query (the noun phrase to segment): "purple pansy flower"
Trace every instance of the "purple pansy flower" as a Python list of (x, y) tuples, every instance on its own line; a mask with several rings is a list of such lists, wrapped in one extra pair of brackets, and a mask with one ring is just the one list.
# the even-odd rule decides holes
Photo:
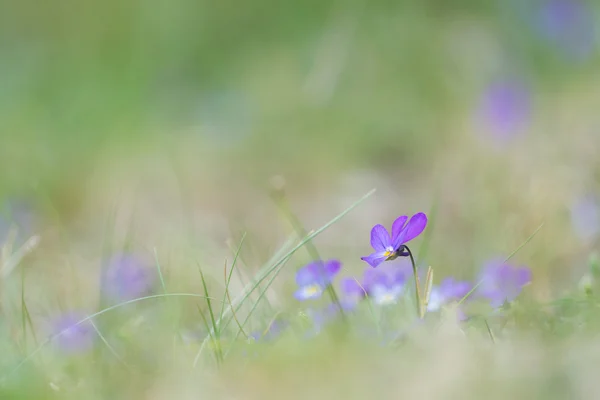
[(106, 267), (103, 284), (103, 290), (106, 295), (111, 298), (123, 301), (132, 299), (149, 294), (152, 289), (155, 282), (155, 271), (142, 263), (138, 258), (131, 254), (118, 254), (110, 259)]
[(403, 244), (413, 239), (423, 232), (427, 224), (427, 216), (423, 213), (417, 213), (411, 217), (409, 222), (407, 216), (401, 216), (395, 220), (392, 226), (391, 237), (386, 228), (379, 224), (374, 226), (371, 231), (371, 244), (375, 252), (368, 256), (360, 258), (375, 268), (385, 261), (395, 259), (400, 256), (408, 256)]
[(433, 286), (431, 290), (429, 300), (427, 306), (427, 310), (431, 312), (439, 310), (442, 306), (451, 302), (460, 300), (469, 293), (473, 286), (470, 282), (464, 281), (456, 281), (453, 277), (448, 277), (441, 282), (439, 286)]
[(481, 283), (477, 290), (479, 296), (489, 299), (492, 307), (500, 307), (506, 302), (511, 302), (518, 296), (524, 286), (531, 282), (531, 270), (526, 267), (515, 267), (501, 260), (492, 260), (485, 265), (481, 275)]
[(406, 275), (403, 269), (398, 268), (398, 266), (386, 266), (376, 269), (367, 269), (364, 274), (363, 281), (363, 285), (369, 296), (376, 305), (386, 305), (395, 304), (403, 293), (405, 289)]
[(296, 274), (296, 282), (299, 288), (295, 293), (295, 298), (302, 301), (304, 300), (315, 299), (320, 297), (325, 289), (331, 284), (333, 279), (339, 272), (341, 268), (341, 262), (337, 260), (333, 259), (326, 261), (315, 261), (299, 269)]
[(365, 270), (361, 283), (354, 278), (345, 278), (341, 283), (342, 292), (345, 296), (342, 300), (342, 305), (346, 304), (355, 305), (358, 301), (367, 296), (371, 298), (375, 304), (384, 305), (395, 304), (404, 292), (407, 273), (408, 269), (401, 268), (397, 265), (388, 264), (376, 269), (369, 268)]
[(71, 354), (85, 352), (93, 347), (95, 336), (95, 331), (89, 320), (77, 325), (77, 323), (86, 317), (82, 313), (70, 312), (59, 317), (52, 323), (52, 331), (56, 345), (63, 352)]
[(577, 0), (546, 0), (538, 10), (537, 22), (537, 26), (540, 33), (547, 41), (560, 49), (567, 55), (579, 60), (585, 60), (592, 52), (595, 45), (595, 30), (593, 14), (585, 2)]
[(524, 83), (516, 79), (504, 79), (494, 81), (485, 89), (481, 101), (481, 116), (486, 127), (496, 140), (503, 142), (507, 141), (515, 137), (527, 124), (530, 118), (531, 112), (531, 98), (529, 89)]

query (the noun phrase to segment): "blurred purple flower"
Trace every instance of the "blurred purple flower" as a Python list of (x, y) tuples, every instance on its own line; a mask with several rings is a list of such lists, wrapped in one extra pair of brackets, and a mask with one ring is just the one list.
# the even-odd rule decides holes
[(353, 310), (360, 301), (366, 296), (366, 292), (362, 285), (356, 278), (352, 277), (345, 277), (340, 282), (340, 293), (342, 294), (342, 298), (340, 299), (340, 303), (345, 311), (349, 311)]
[(473, 286), (470, 282), (464, 281), (456, 281), (453, 277), (448, 277), (441, 282), (439, 286), (434, 286), (431, 291), (429, 301), (427, 305), (427, 311), (438, 311), (442, 306), (451, 302), (460, 300), (469, 293)]
[(523, 287), (531, 282), (531, 270), (526, 267), (515, 267), (501, 260), (493, 260), (486, 263), (480, 277), (481, 283), (477, 290), (477, 294), (481, 297), (489, 299), (492, 307), (500, 307), (506, 302), (511, 302), (519, 295)]
[(480, 110), (484, 123), (495, 139), (503, 142), (512, 139), (524, 129), (528, 123), (531, 115), (531, 97), (530, 92), (526, 85), (519, 81), (514, 79), (504, 79), (502, 80), (497, 80), (489, 84), (482, 96)]
[(423, 232), (427, 224), (427, 216), (423, 213), (417, 213), (411, 217), (409, 222), (407, 216), (401, 216), (395, 220), (392, 226), (391, 236), (383, 226), (379, 224), (374, 226), (371, 231), (371, 245), (375, 252), (365, 257), (360, 258), (365, 261), (373, 267), (376, 267), (386, 260), (393, 260), (400, 256), (408, 256), (408, 252), (405, 251), (403, 244), (413, 239)]
[(573, 57), (578, 60), (586, 59), (593, 51), (595, 46), (595, 29), (593, 13), (591, 9), (587, 6), (585, 2), (577, 0), (548, 0), (543, 2), (538, 10), (537, 21), (537, 27), (541, 35), (545, 39), (551, 44), (559, 48), (567, 55)]
[(79, 324), (76, 324), (86, 317), (82, 313), (71, 312), (58, 317), (52, 324), (52, 334), (55, 335), (54, 339), (56, 344), (61, 351), (70, 354), (81, 353), (91, 349), (93, 347), (95, 338), (95, 331), (89, 320)]
[(395, 266), (385, 267), (375, 269), (367, 269), (364, 274), (363, 281), (363, 286), (365, 290), (374, 303), (378, 305), (385, 305), (396, 304), (401, 295), (404, 293), (406, 279), (406, 275), (404, 270)]
[(295, 293), (295, 298), (301, 301), (319, 298), (327, 287), (332, 283), (333, 279), (339, 272), (341, 268), (341, 262), (337, 260), (333, 259), (326, 261), (315, 261), (299, 269), (296, 274), (296, 282), (299, 288)]
[(154, 285), (156, 276), (154, 270), (146, 266), (137, 258), (130, 254), (118, 254), (110, 259), (106, 267), (103, 284), (103, 291), (108, 297), (123, 301), (130, 300), (150, 293)]
[(345, 278), (341, 283), (341, 291), (344, 295), (342, 303), (351, 306), (367, 296), (371, 298), (375, 304), (384, 305), (395, 304), (404, 292), (408, 270), (392, 263), (389, 263), (376, 269), (368, 268), (364, 271), (363, 279), (359, 282), (354, 278)]
[(579, 197), (572, 205), (571, 210), (571, 220), (574, 231), (581, 239), (586, 240), (591, 239), (599, 233), (600, 229), (600, 212), (597, 199), (592, 196)]

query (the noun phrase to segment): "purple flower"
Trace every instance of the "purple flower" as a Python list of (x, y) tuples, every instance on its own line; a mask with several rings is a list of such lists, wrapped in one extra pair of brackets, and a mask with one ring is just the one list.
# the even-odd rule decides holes
[(500, 260), (492, 260), (485, 265), (481, 275), (481, 284), (477, 290), (479, 296), (489, 299), (492, 307), (501, 307), (504, 303), (513, 301), (519, 294), (524, 286), (531, 282), (531, 270), (526, 267), (515, 267)]
[(408, 270), (389, 263), (377, 269), (369, 268), (365, 270), (361, 283), (354, 278), (345, 278), (341, 283), (341, 291), (345, 296), (342, 300), (342, 305), (354, 305), (364, 297), (369, 296), (375, 304), (384, 305), (395, 304), (404, 292), (406, 279)]
[(453, 277), (448, 277), (441, 282), (439, 286), (432, 287), (427, 308), (428, 311), (438, 311), (442, 306), (451, 302), (460, 300), (469, 293), (473, 286), (470, 282), (464, 281), (456, 281)]
[(385, 305), (396, 304), (401, 295), (404, 293), (406, 278), (405, 271), (397, 266), (393, 265), (388, 267), (386, 266), (376, 269), (367, 269), (364, 274), (363, 281), (363, 286), (374, 303), (378, 305)]
[(481, 100), (481, 115), (485, 125), (496, 139), (500, 141), (506, 141), (512, 139), (525, 127), (529, 120), (531, 113), (531, 104), (530, 93), (528, 89), (520, 80), (511, 79), (493, 81), (486, 89)]
[(423, 213), (417, 213), (411, 217), (407, 224), (408, 216), (401, 216), (395, 220), (392, 226), (391, 237), (386, 228), (379, 224), (374, 226), (371, 231), (371, 245), (375, 252), (368, 256), (360, 258), (375, 268), (386, 260), (393, 260), (400, 256), (408, 256), (403, 244), (413, 239), (423, 232), (427, 224), (427, 216)]
[(340, 282), (340, 291), (343, 296), (340, 301), (342, 308), (346, 311), (352, 311), (356, 306), (367, 294), (365, 289), (362, 285), (356, 278), (352, 277), (345, 277)]
[(586, 196), (578, 199), (574, 202), (571, 208), (571, 221), (576, 234), (582, 239), (586, 240), (592, 238), (598, 234), (600, 230), (600, 211), (598, 206), (598, 202), (593, 196)]
[(537, 21), (537, 28), (541, 35), (551, 44), (563, 50), (566, 55), (574, 57), (580, 60), (587, 58), (594, 51), (595, 41), (595, 30), (593, 13), (584, 2), (577, 0), (546, 0), (538, 10)]
[(339, 272), (341, 268), (341, 262), (337, 260), (333, 259), (326, 261), (315, 261), (299, 269), (296, 274), (296, 282), (299, 288), (295, 293), (295, 297), (300, 301), (319, 298), (323, 292), (331, 283), (333, 279)]
[(103, 286), (103, 291), (108, 297), (122, 301), (130, 300), (142, 296), (146, 295), (151, 291), (155, 281), (155, 275), (154, 270), (144, 265), (141, 261), (131, 254), (120, 254), (111, 258), (108, 262), (104, 277)]
[(72, 312), (59, 317), (52, 323), (52, 331), (55, 342), (59, 349), (64, 352), (70, 354), (85, 352), (93, 347), (95, 336), (95, 331), (89, 320), (79, 324), (76, 323), (85, 318), (83, 314)]

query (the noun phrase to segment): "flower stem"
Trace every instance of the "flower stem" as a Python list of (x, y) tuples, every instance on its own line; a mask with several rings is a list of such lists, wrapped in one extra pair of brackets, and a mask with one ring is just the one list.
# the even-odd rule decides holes
[(423, 318), (423, 311), (421, 299), (419, 278), (416, 264), (412, 253), (410, 249), (406, 246), (404, 247), (408, 254), (410, 258), (412, 266), (414, 276), (415, 288), (416, 303), (417, 307), (417, 311), (419, 318)]

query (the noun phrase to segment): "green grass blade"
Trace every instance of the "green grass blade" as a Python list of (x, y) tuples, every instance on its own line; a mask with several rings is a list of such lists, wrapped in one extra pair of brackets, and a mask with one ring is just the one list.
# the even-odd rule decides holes
[(160, 264), (158, 257), (156, 248), (153, 248), (153, 250), (157, 271), (163, 292), (163, 293), (167, 293), (166, 285), (163, 276)]
[[(287, 218), (293, 229), (299, 237), (306, 237), (308, 233), (297, 216), (292, 210), (283, 192), (278, 192), (271, 196), (273, 200), (280, 209), (285, 218)], [(312, 240), (307, 242), (305, 247), (309, 255), (314, 261), (318, 261), (322, 259), (317, 249)], [(327, 291), (329, 296), (334, 304), (336, 304), (341, 312), (342, 308), (339, 298), (333, 286), (328, 284)]]
[[(55, 338), (68, 331), (73, 327), (84, 323), (99, 316), (114, 310), (128, 305), (147, 300), (168, 297), (192, 297), (206, 299), (206, 296), (192, 293), (169, 293), (165, 294), (151, 295), (129, 300), (103, 309), (99, 311), (81, 319), (74, 324), (55, 334), (49, 337), (38, 345), (38, 347), (30, 353), (10, 371), (0, 378), (0, 383), (4, 382), (20, 369), (24, 365), (32, 359), (47, 345)], [(217, 299), (211, 297), (211, 300), (218, 301)]]
[[(240, 254), (242, 246), (244, 242), (246, 236), (246, 232), (244, 232), (241, 239), (237, 249), (235, 253), (230, 272), (225, 274), (226, 281), (225, 282), (225, 292), (223, 296), (222, 305), (220, 312), (219, 318), (218, 322), (222, 320), (226, 302), (225, 301), (228, 296), (230, 282)], [(225, 270), (226, 272), (226, 265)]]
[[(215, 342), (218, 342), (220, 338), (220, 330), (216, 323), (215, 314), (213, 310), (212, 303), (209, 297), (209, 293), (205, 278), (202, 269), (198, 265), (199, 272), (201, 277), (204, 293), (206, 297), (206, 301), (212, 325), (212, 329), (208, 330), (213, 332)], [(216, 350), (216, 354), (218, 359), (222, 360), (222, 355), (220, 351), (220, 345)]]
[[(375, 192), (375, 189), (373, 189), (327, 223), (315, 231), (306, 236), (301, 242), (290, 250), (280, 259), (271, 266), (269, 266), (261, 270), (255, 280), (245, 287), (241, 296), (234, 300), (234, 308), (230, 308), (230, 310), (237, 311), (250, 295), (272, 272), (277, 270), (281, 266), (297, 251), (314, 238), (334, 224), (363, 202)], [(193, 364), (194, 368), (196, 366), (207, 339), (206, 338), (196, 355)], [(231, 322), (232, 318), (231, 317), (227, 323)]]
[[(536, 234), (540, 231), (544, 224), (543, 221), (534, 232), (515, 250), (506, 258), (505, 258), (504, 262), (509, 261), (519, 251), (534, 238)], [(458, 301), (458, 305), (462, 304), (468, 297), (472, 295), (475, 291), (485, 280), (481, 280), (475, 284), (471, 290), (462, 298)]]
[(109, 351), (123, 366), (129, 370), (133, 370), (131, 368), (124, 360), (109, 343), (92, 319), (91, 318), (90, 323), (101, 340), (102, 341)]
[[(321, 233), (337, 222), (347, 214), (363, 202), (375, 192), (375, 189), (373, 189), (341, 213), (320, 228), (314, 231), (302, 239), (299, 244), (295, 246), (286, 253), (285, 253), (275, 262), (271, 265), (267, 264), (267, 266), (259, 271), (256, 278), (244, 288), (243, 292), (234, 302), (236, 308), (235, 311), (239, 311), (239, 308), (255, 289), (276, 269), (282, 264), (292, 255), (301, 248), (308, 242), (312, 240)], [(227, 323), (227, 324), (231, 322), (231, 317)]]

